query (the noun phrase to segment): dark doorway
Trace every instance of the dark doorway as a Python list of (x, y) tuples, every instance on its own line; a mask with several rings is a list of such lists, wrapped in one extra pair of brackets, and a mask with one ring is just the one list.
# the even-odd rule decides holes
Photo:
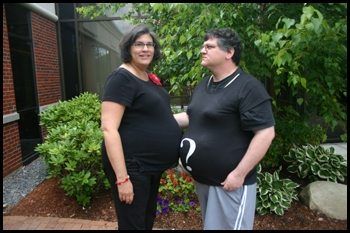
[(56, 9), (58, 13), (59, 20), (58, 24), (60, 41), (61, 45), (61, 51), (63, 71), (64, 83), (64, 99), (69, 100), (77, 96), (81, 93), (81, 85), (79, 77), (78, 62), (78, 58), (77, 37), (75, 17), (75, 3), (58, 3)]
[(34, 150), (37, 144), (42, 142), (39, 121), (39, 109), (35, 85), (34, 65), (33, 60), (32, 44), (30, 12), (23, 7), (16, 4), (6, 4), (5, 6), (7, 21), (11, 59), (15, 93), (16, 105), (17, 111), (20, 117), (18, 121), (22, 154), (22, 161), (25, 166), (27, 164), (39, 156)]
[(75, 32), (75, 24), (72, 22), (65, 23), (61, 23), (61, 30), (62, 52), (63, 67), (64, 77), (65, 99), (68, 100), (73, 98), (79, 95), (81, 91), (80, 90), (79, 79), (77, 59), (76, 39)]

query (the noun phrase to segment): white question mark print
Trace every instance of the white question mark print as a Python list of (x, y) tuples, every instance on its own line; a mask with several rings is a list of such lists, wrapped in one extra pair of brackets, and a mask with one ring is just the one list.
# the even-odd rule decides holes
[[(189, 158), (194, 152), (196, 148), (196, 144), (195, 141), (189, 138), (185, 138), (181, 141), (180, 146), (181, 149), (183, 147), (183, 143), (186, 139), (190, 144), (190, 147), (188, 152), (186, 156), (186, 163), (187, 165), (187, 162)], [(191, 167), (186, 165), (186, 169), (187, 168), (190, 171), (192, 171), (192, 168)]]

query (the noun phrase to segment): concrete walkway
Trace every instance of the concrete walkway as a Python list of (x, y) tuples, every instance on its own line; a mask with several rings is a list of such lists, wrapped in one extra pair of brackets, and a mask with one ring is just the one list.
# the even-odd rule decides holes
[[(116, 222), (100, 221), (93, 221), (82, 219), (67, 218), (47, 217), (39, 217), (17, 216), (3, 216), (3, 230), (88, 230), (92, 229), (97, 230), (115, 230), (117, 225)], [(347, 143), (333, 143), (331, 144), (324, 144), (323, 146), (327, 148), (331, 146), (335, 148), (335, 154), (341, 154), (347, 160)], [(160, 229), (153, 229), (156, 230), (162, 230)]]

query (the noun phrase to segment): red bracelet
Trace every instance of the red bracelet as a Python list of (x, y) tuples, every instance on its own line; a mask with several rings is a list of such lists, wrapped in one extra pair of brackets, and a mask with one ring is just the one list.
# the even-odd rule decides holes
[(129, 182), (129, 174), (124, 180), (119, 182), (117, 181), (114, 183), (119, 186), (120, 185), (126, 183), (128, 180)]

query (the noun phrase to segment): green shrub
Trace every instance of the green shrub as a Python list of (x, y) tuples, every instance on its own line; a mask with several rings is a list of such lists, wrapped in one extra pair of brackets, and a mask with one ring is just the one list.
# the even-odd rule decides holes
[(61, 101), (57, 104), (49, 107), (44, 111), (40, 113), (40, 124), (44, 126), (48, 130), (54, 128), (59, 125), (63, 125), (70, 122), (75, 121), (73, 120), (79, 121), (83, 119), (87, 121), (100, 122), (100, 107), (101, 107), (98, 95), (86, 92), (68, 101)]
[(102, 168), (101, 155), (101, 151), (102, 133), (100, 129), (100, 104), (97, 94), (84, 93), (79, 96), (69, 101), (63, 101), (41, 113), (41, 124), (46, 128), (48, 133), (43, 143), (37, 146), (36, 150), (44, 159), (48, 167), (48, 176), (60, 178), (61, 186), (68, 195), (76, 198), (78, 204), (85, 206), (89, 205), (93, 193), (98, 191), (103, 188), (110, 188)]
[(320, 125), (312, 126), (308, 124), (305, 120), (297, 118), (292, 119), (276, 119), (276, 123), (275, 127), (276, 135), (268, 151), (265, 156), (261, 162), (262, 168), (269, 170), (272, 168), (277, 168), (282, 165), (283, 160), (282, 156), (288, 153), (291, 148), (295, 145), (306, 145), (304, 144), (318, 145), (326, 140), (326, 131)]
[(298, 200), (296, 189), (300, 185), (289, 179), (280, 179), (279, 174), (281, 167), (272, 174), (267, 172), (261, 173), (261, 165), (259, 164), (257, 168), (258, 175), (257, 178), (257, 200), (256, 209), (258, 214), (263, 215), (271, 213), (274, 213), (278, 215), (283, 215), (285, 210), (287, 210), (291, 205), (293, 199)]
[(289, 164), (287, 170), (292, 173), (297, 173), (298, 177), (303, 179), (305, 178), (312, 182), (319, 180), (325, 180), (335, 182), (339, 181), (344, 182), (345, 178), (347, 175), (347, 164), (345, 159), (340, 155), (334, 153), (334, 148), (332, 147), (326, 149), (319, 145), (315, 146), (311, 145), (305, 145), (300, 147), (296, 146), (293, 147), (288, 154), (283, 155), (283, 159)]

